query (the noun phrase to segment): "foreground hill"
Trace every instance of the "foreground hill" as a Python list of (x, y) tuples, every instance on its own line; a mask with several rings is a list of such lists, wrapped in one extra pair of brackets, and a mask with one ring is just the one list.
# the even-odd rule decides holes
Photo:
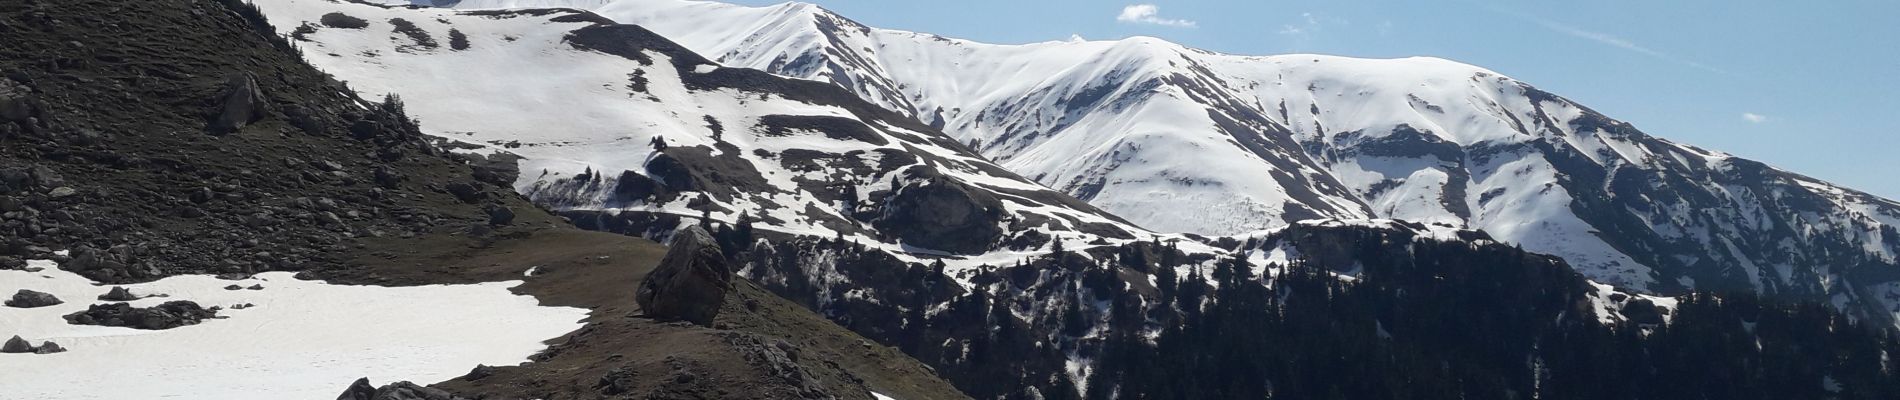
[[(348, 283), (357, 297), (401, 293), (441, 293), (464, 286), (512, 286), (525, 300), (501, 293), (508, 308), (479, 310), (494, 315), (538, 306), (567, 316), (580, 307), (588, 319), (550, 348), (529, 339), (528, 348), (548, 348), (521, 367), (448, 366), (465, 377), (434, 385), (472, 398), (552, 398), (697, 394), (705, 397), (775, 399), (792, 397), (870, 399), (873, 390), (910, 399), (965, 397), (902, 353), (875, 346), (809, 312), (741, 281), (718, 325), (708, 328), (641, 319), (632, 292), (664, 250), (645, 239), (581, 231), (510, 190), (505, 171), (440, 149), (421, 132), (397, 100), (369, 101), (301, 60), (297, 46), (275, 34), (256, 9), (236, 2), (181, 0), (129, 2), (79, 0), (0, 2), (0, 121), (0, 267), (8, 291), (37, 288), (68, 272), (102, 283), (124, 284), (135, 293), (207, 298), (190, 292), (146, 293), (180, 279), (241, 282), (250, 289), (214, 292), (227, 297)], [(374, 372), (341, 370), (349, 367), (461, 358), (459, 354), (431, 354), (432, 343), (402, 349), (376, 344), (317, 354), (340, 337), (239, 335), (230, 344), (106, 354), (108, 346), (135, 338), (192, 336), (250, 323), (275, 308), (324, 310), (293, 323), (349, 328), (383, 316), (381, 296), (319, 302), (316, 291), (253, 304), (207, 304), (222, 316), (168, 332), (101, 327), (90, 337), (30, 337), (31, 342), (65, 341), (65, 353), (0, 355), (0, 386), (43, 398), (95, 398), (114, 391), (189, 397), (267, 398), (316, 390), (332, 397), (351, 383), (294, 378)], [(239, 366), (200, 362), (165, 372), (129, 354), (169, 354), (168, 361), (243, 359), (255, 348), (288, 365), (269, 365), (289, 385), (241, 393)], [(406, 310), (404, 324), (360, 328), (399, 344), (432, 332), (426, 322), (477, 310)], [(0, 307), (0, 336), (30, 325), (69, 323), (25, 308)], [(42, 382), (17, 382), (49, 371), (12, 371), (27, 365), (113, 383), (81, 384), (40, 392)], [(521, 329), (522, 318), (453, 334), (458, 342), (503, 346), (494, 330)], [(82, 360), (114, 357), (117, 370), (68, 371)], [(638, 382), (601, 386), (616, 370), (640, 375)], [(141, 380), (161, 373), (178, 377), (163, 383)], [(280, 282), (291, 274), (324, 282)], [(413, 378), (399, 376), (369, 376), (378, 383)], [(95, 304), (90, 294), (66, 303)], [(168, 299), (129, 300), (140, 307)], [(438, 305), (438, 297), (408, 302)], [(503, 364), (525, 362), (528, 351)], [(417, 286), (414, 292), (380, 286)]]

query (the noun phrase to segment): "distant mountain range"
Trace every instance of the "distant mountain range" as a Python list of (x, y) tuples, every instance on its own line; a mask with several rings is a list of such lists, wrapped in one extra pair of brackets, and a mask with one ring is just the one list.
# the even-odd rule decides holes
[(1313, 55), (1237, 56), (1199, 50), (1153, 38), (998, 45), (867, 26), (804, 2), (757, 8), (688, 0), (550, 1), (474, 0), (453, 5), (459, 8), (558, 6), (591, 10), (614, 21), (645, 26), (725, 65), (844, 86), (868, 101), (940, 128), (1003, 167), (1154, 231), (1236, 235), (1313, 218), (1389, 218), (1480, 230), (1528, 250), (1559, 256), (1591, 279), (1639, 291), (1670, 294), (1691, 290), (1750, 291), (1835, 304), (1866, 318), (1892, 323), (1900, 305), (1900, 203), (1731, 155), (1659, 138), (1589, 108), (1489, 70), (1437, 58), (1361, 59)]

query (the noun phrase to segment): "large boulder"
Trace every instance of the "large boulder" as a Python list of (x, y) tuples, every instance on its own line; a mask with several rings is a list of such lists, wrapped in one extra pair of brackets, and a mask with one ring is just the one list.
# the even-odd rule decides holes
[(732, 289), (733, 273), (726, 263), (722, 251), (710, 234), (698, 226), (690, 226), (677, 231), (667, 253), (659, 264), (643, 281), (636, 294), (636, 300), (648, 317), (663, 320), (683, 320), (703, 326), (711, 326), (727, 293)]
[(7, 307), (24, 308), (36, 308), (63, 304), (63, 301), (51, 294), (29, 290), (21, 289), (9, 300), (4, 303)]
[(962, 254), (971, 254), (984, 252), (1000, 241), (1004, 233), (1001, 225), (1007, 216), (1002, 203), (992, 194), (946, 176), (929, 167), (916, 167), (906, 172), (906, 179), (900, 181), (880, 208), (872, 224), (879, 231), (908, 245)]
[(268, 114), (268, 100), (260, 88), (254, 76), (248, 73), (230, 75), (226, 83), (220, 101), (211, 112), (208, 129), (213, 133), (222, 134), (231, 133), (262, 119)]

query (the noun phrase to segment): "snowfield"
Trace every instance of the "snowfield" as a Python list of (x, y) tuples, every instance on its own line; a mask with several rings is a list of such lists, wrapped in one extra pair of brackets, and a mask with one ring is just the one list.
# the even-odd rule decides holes
[[(461, 376), (477, 365), (514, 365), (546, 347), (542, 342), (581, 328), (587, 309), (539, 306), (536, 299), (508, 291), (521, 281), (411, 287), (348, 286), (294, 279), (289, 272), (269, 272), (239, 282), (200, 275), (179, 276), (145, 284), (123, 285), (138, 295), (168, 294), (129, 302), (134, 306), (147, 307), (170, 301), (189, 300), (206, 307), (223, 306), (218, 319), (163, 331), (67, 324), (62, 315), (84, 310), (110, 289), (40, 259), (28, 263), (44, 271), (0, 271), (0, 290), (9, 296), (20, 288), (50, 293), (65, 301), (62, 305), (30, 309), (0, 307), (0, 336), (19, 335), (36, 345), (51, 340), (69, 351), (50, 355), (0, 354), (0, 397), (11, 399), (116, 399), (141, 398), (236, 399), (331, 399), (356, 378), (368, 377), (375, 382), (411, 381), (426, 384)], [(230, 285), (263, 285), (263, 290), (225, 290)], [(241, 304), (254, 305), (241, 311), (230, 307)]]

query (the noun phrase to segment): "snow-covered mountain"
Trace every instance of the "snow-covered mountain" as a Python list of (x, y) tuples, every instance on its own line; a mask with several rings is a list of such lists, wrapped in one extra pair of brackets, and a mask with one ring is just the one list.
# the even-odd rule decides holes
[(1224, 235), (1276, 227), (1308, 218), (1391, 218), (1484, 230), (1503, 241), (1564, 258), (1594, 280), (1640, 290), (1671, 293), (1687, 289), (1749, 290), (1834, 303), (1877, 319), (1890, 320), (1899, 303), (1900, 203), (1730, 155), (1658, 138), (1568, 100), (1484, 68), (1434, 58), (1362, 59), (1312, 55), (1240, 56), (1203, 51), (1152, 38), (997, 45), (865, 26), (812, 4), (753, 7), (685, 0), (471, 0), (452, 5), (458, 8), (561, 6), (585, 8), (617, 21), (643, 25), (726, 65), (837, 84), (874, 103), (937, 126), (1000, 165), (1153, 230)]
[[(310, 62), (364, 93), (400, 95), (421, 127), (482, 167), (476, 180), (506, 183), (585, 228), (663, 238), (686, 224), (705, 223), (738, 274), (873, 341), (900, 350), (976, 398), (1152, 398), (1360, 397), (1425, 390), (1451, 398), (1506, 397), (1505, 393), (1538, 393), (1546, 398), (1619, 398), (1618, 389), (1667, 397), (1682, 374), (1785, 377), (1787, 392), (1821, 393), (1836, 376), (1853, 393), (1885, 393), (1882, 364), (1834, 362), (1840, 354), (1874, 357), (1856, 325), (1822, 307), (1768, 308), (1744, 295), (1727, 304), (1706, 296), (1658, 297), (1592, 283), (1560, 258), (1524, 252), (1462, 223), (1361, 219), (1376, 214), (1331, 168), (1340, 156), (1314, 157), (1298, 133), (1240, 105), (1193, 109), (1166, 96), (1229, 96), (1215, 83), (1141, 82), (1167, 63), (1114, 67), (1128, 80), (1090, 94), (1099, 100), (1063, 116), (1087, 124), (1162, 126), (1148, 117), (1165, 114), (1186, 128), (1205, 117), (1222, 137), (1155, 129), (1102, 174), (1151, 172), (1175, 179), (1147, 184), (1159, 193), (1232, 197), (1221, 169), (1271, 171), (1259, 189), (1285, 197), (1279, 221), (1237, 236), (1152, 232), (1066, 194), (999, 166), (1033, 158), (1045, 136), (968, 145), (941, 130), (962, 125), (950, 111), (923, 119), (831, 83), (724, 66), (652, 32), (586, 11), (556, 8), (461, 10), (320, 0), (269, 0), (256, 4)], [(1358, 139), (1354, 157), (1421, 158), (1403, 139)], [(1227, 163), (1210, 169), (1142, 152), (1157, 146), (1179, 146)], [(1700, 338), (1758, 337), (1753, 346), (1709, 352)], [(1099, 203), (1140, 185), (1103, 186), (1091, 199)], [(1225, 203), (1192, 199), (1153, 207), (1167, 211)], [(1034, 104), (1071, 105), (1080, 93), (1041, 98)], [(998, 150), (1018, 141), (1017, 152), (986, 158), (971, 147)], [(1791, 328), (1843, 332), (1841, 338), (1810, 331), (1790, 341)], [(1127, 116), (1097, 113), (1119, 107), (1154, 112)], [(1657, 365), (1649, 369), (1602, 368), (1622, 363)], [(1425, 141), (1429, 133), (1379, 135)], [(622, 3), (569, 4), (607, 10)], [(1640, 382), (1623, 389), (1599, 381)], [(1375, 381), (1335, 379), (1343, 373)]]
[(751, 220), (776, 233), (857, 240), (898, 253), (965, 255), (969, 263), (1015, 259), (1008, 250), (1038, 250), (1055, 237), (1113, 242), (1150, 239), (1148, 231), (995, 166), (935, 129), (866, 102), (829, 84), (780, 78), (756, 70), (724, 68), (639, 27), (613, 24), (591, 13), (562, 9), (467, 12), (307, 0), (276, 0), (261, 6), (312, 62), (367, 95), (393, 94), (412, 99), (407, 111), (422, 120), (427, 133), (453, 140), (462, 153), (490, 156), (504, 164), (518, 164), (517, 190), (556, 209), (628, 213), (674, 221), (708, 216), (721, 221)]

